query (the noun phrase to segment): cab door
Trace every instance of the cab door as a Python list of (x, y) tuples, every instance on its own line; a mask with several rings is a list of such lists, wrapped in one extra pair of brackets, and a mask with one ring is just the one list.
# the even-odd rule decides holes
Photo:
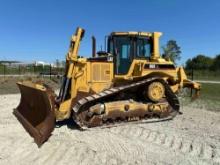
[(132, 52), (133, 48), (132, 41), (130, 37), (123, 36), (119, 36), (114, 38), (115, 44), (115, 63), (114, 61), (115, 67), (115, 74), (122, 75), (128, 74), (127, 73), (129, 69), (133, 59), (133, 55)]

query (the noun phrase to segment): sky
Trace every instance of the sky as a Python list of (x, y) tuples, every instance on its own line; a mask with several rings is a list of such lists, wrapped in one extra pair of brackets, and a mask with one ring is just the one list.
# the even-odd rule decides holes
[(163, 32), (161, 39), (161, 46), (165, 45), (168, 40), (172, 39), (176, 40), (182, 51), (181, 60), (177, 63), (183, 64), (186, 60), (199, 54), (203, 54), (214, 57), (215, 55), (220, 54), (220, 0), (126, 0), (31, 0), (0, 0), (0, 60), (40, 61), (53, 62), (57, 59), (61, 60), (65, 60), (65, 56), (68, 50), (70, 37), (78, 26), (83, 27), (86, 31), (80, 49), (79, 54), (86, 57), (91, 56), (91, 36), (94, 35), (97, 39), (97, 49), (99, 50), (104, 44), (104, 36), (109, 34), (113, 31), (144, 31), (151, 32), (156, 31)]

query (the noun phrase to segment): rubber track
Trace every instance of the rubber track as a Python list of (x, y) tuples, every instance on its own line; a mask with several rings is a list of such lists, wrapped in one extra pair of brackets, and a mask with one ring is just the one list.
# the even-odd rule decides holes
[[(157, 77), (153, 77), (155, 78), (150, 78), (143, 80), (127, 85), (116, 87), (111, 88), (103, 91), (99, 93), (88, 96), (78, 100), (74, 107), (72, 109), (76, 116), (81, 113), (88, 110), (90, 106), (94, 105), (105, 100), (106, 98), (119, 94), (120, 92), (124, 92), (140, 86), (146, 85), (152, 82), (157, 81), (161, 82), (164, 85), (165, 89), (165, 93), (167, 101), (172, 108), (173, 112), (171, 114), (171, 118), (168, 119), (170, 119), (175, 117), (178, 112), (180, 108), (180, 106), (179, 101), (177, 97), (172, 91), (168, 84), (162, 79)], [(78, 121), (74, 121), (79, 125), (81, 125), (83, 124)], [(157, 119), (155, 122), (160, 120), (161, 119)]]

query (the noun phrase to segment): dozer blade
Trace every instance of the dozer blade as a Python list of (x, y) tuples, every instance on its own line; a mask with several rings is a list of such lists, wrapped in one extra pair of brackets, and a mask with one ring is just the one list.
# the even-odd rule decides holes
[(55, 124), (54, 103), (55, 94), (54, 94), (52, 90), (47, 87), (43, 85), (33, 83), (29, 81), (25, 81), (27, 82), (18, 82), (17, 84), (20, 90), (21, 94), (21, 98), (20, 103), (17, 108), (14, 109), (14, 114), (29, 134), (32, 136), (39, 147), (50, 137), (52, 131), (53, 131)]

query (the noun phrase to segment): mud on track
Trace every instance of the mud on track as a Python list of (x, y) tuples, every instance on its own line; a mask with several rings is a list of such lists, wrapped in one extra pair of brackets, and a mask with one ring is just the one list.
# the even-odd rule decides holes
[(20, 98), (19, 95), (0, 95), (0, 108), (1, 112), (0, 117), (0, 164), (87, 164), (220, 164), (220, 113), (211, 112), (206, 110), (186, 107), (182, 109), (183, 115), (176, 116), (175, 120), (158, 123), (153, 123), (147, 124), (143, 122), (139, 124), (135, 124), (129, 123), (126, 125), (110, 128), (93, 128), (83, 132), (63, 126), (55, 129), (50, 139), (39, 149), (23, 128), (12, 114), (12, 110), (17, 106)]

